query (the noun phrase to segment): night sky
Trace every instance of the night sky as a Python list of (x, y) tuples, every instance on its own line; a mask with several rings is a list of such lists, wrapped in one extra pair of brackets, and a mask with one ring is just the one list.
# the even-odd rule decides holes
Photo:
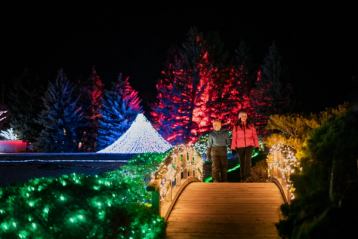
[[(352, 94), (353, 79), (358, 73), (357, 47), (358, 41), (356, 34), (358, 27), (351, 12), (338, 12), (345, 15), (340, 17), (326, 13), (321, 16), (311, 13), (300, 12), (295, 14), (290, 12), (280, 15), (245, 15), (237, 9), (199, 8), (189, 9), (163, 8), (145, 12), (120, 8), (95, 8), (87, 9), (54, 6), (44, 9), (8, 9), (2, 17), (2, 32), (1, 55), (4, 71), (1, 77), (2, 93), (14, 84), (15, 80), (26, 68), (38, 75), (44, 85), (55, 78), (57, 70), (62, 66), (71, 80), (86, 79), (93, 64), (106, 83), (115, 80), (119, 72), (129, 75), (134, 88), (138, 90), (144, 102), (149, 103), (155, 100), (155, 84), (163, 67), (169, 48), (183, 42), (190, 27), (195, 26), (203, 32), (215, 31), (219, 33), (228, 51), (232, 53), (242, 39), (251, 46), (257, 64), (261, 62), (271, 43), (275, 40), (290, 74), (290, 80), (293, 86), (297, 103), (296, 111), (313, 111), (322, 110), (326, 107), (336, 105), (350, 98)], [(147, 103), (144, 108), (149, 109)]]

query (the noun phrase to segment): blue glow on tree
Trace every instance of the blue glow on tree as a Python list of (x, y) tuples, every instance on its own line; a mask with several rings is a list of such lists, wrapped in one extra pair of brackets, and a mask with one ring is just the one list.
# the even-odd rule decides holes
[(54, 82), (50, 82), (47, 91), (42, 99), (44, 108), (39, 115), (38, 122), (43, 127), (37, 140), (37, 145), (40, 150), (48, 152), (70, 152), (77, 151), (79, 139), (78, 129), (80, 128), (83, 123), (83, 115), (81, 107), (78, 106), (78, 98), (75, 96), (74, 87), (68, 80), (62, 69), (58, 73), (56, 80)]
[[(112, 90), (105, 91), (104, 96), (102, 102), (102, 107), (100, 110), (101, 117), (100, 117), (98, 126), (97, 149), (100, 150), (110, 145), (114, 142), (123, 134), (128, 130), (139, 112), (141, 111), (141, 107), (138, 106), (140, 102), (138, 98), (137, 94), (135, 94), (135, 99), (126, 96), (130, 95), (128, 91), (128, 87), (129, 83), (127, 79), (123, 80), (122, 74), (120, 74), (117, 81), (112, 88)], [(132, 108), (135, 105), (139, 107)]]

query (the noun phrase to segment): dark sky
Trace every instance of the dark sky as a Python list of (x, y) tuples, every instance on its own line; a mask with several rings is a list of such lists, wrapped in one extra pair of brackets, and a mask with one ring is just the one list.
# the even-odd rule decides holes
[(7, 87), (13, 83), (13, 79), (20, 75), (26, 67), (40, 76), (44, 85), (55, 78), (56, 72), (62, 66), (70, 79), (87, 78), (93, 64), (106, 83), (114, 80), (119, 72), (129, 75), (133, 86), (137, 89), (145, 102), (152, 102), (155, 97), (155, 85), (170, 47), (181, 43), (185, 38), (186, 33), (191, 26), (196, 26), (201, 32), (218, 31), (227, 49), (232, 52), (241, 40), (245, 40), (251, 47), (257, 61), (261, 61), (272, 41), (275, 40), (284, 59), (284, 63), (288, 68), (298, 104), (295, 110), (310, 111), (321, 110), (325, 108), (343, 102), (352, 88), (352, 76), (357, 74), (357, 47), (358, 43), (356, 34), (358, 28), (353, 16), (348, 12), (338, 12), (344, 16), (339, 17), (327, 13), (320, 16), (316, 14), (303, 12), (295, 13), (288, 11), (281, 15), (270, 15), (264, 16), (243, 14), (238, 10), (218, 8), (195, 8), (191, 9), (161, 8), (146, 12), (115, 7), (99, 8), (80, 8), (60, 7), (55, 5), (46, 9), (11, 9), (2, 16), (2, 61), (5, 68), (2, 80), (2, 88)]

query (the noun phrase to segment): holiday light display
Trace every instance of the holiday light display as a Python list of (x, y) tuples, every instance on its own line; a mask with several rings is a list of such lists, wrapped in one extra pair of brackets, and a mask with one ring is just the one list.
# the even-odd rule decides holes
[(162, 216), (167, 219), (169, 215), (170, 205), (175, 197), (179, 192), (181, 187), (189, 181), (203, 181), (203, 161), (200, 156), (194, 148), (194, 147), (187, 145), (177, 145), (171, 152), (165, 160), (161, 163), (156, 171), (152, 173), (151, 179), (148, 185), (148, 190), (155, 191), (153, 197), (153, 207), (157, 207), (157, 209)]
[(158, 238), (164, 229), (164, 221), (150, 208), (151, 193), (146, 190), (145, 178), (149, 177), (168, 154), (153, 153), (140, 155), (118, 170), (94, 176), (85, 176), (74, 173), (56, 178), (37, 178), (19, 186), (0, 188), (0, 238), (64, 238), (69, 239), (78, 238)]
[(7, 118), (5, 116), (1, 116), (7, 113), (7, 111), (0, 111), (0, 122), (4, 120), (5, 119)]
[(268, 168), (269, 177), (275, 178), (279, 181), (286, 191), (289, 200), (295, 199), (293, 193), (295, 189), (294, 188), (290, 179), (290, 175), (295, 172), (295, 170), (299, 169), (299, 162), (296, 157), (293, 148), (287, 145), (281, 143), (277, 143), (271, 147), (267, 158)]
[[(237, 119), (237, 115), (240, 110), (244, 108), (251, 114), (252, 108), (249, 102), (249, 98), (241, 92), (241, 75), (238, 69), (231, 67), (222, 68), (214, 67), (210, 61), (208, 52), (202, 49), (202, 56), (198, 59), (198, 63), (192, 66), (196, 70), (184, 70), (183, 62), (179, 59), (175, 58), (174, 63), (169, 65), (166, 70), (162, 72), (162, 77), (157, 84), (158, 96), (157, 95), (158, 102), (154, 105), (152, 115), (155, 122), (155, 126), (164, 137), (170, 142), (175, 144), (184, 143), (192, 143), (196, 141), (200, 135), (207, 133), (211, 130), (212, 119), (218, 119), (222, 120), (224, 126), (233, 124)], [(196, 77), (192, 73), (193, 71), (198, 72)]]
[(164, 152), (168, 150), (172, 147), (167, 141), (165, 141), (153, 127), (143, 114), (138, 114), (136, 118), (129, 129), (117, 140), (111, 145), (102, 150), (98, 151), (98, 153), (139, 153), (160, 152)]
[(0, 131), (0, 136), (1, 136), (6, 139), (9, 140), (17, 140), (18, 138), (18, 137), (12, 128), (9, 129)]

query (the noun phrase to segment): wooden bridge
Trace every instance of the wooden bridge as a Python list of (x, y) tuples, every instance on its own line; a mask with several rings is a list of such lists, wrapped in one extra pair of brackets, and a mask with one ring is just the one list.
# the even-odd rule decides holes
[(271, 181), (264, 183), (203, 183), (203, 163), (200, 157), (193, 148), (182, 146), (176, 148), (173, 152), (162, 164), (156, 173), (152, 175), (152, 179), (149, 185), (149, 189), (153, 191), (153, 205), (164, 218), (167, 222), (166, 238), (170, 239), (201, 238), (248, 238), (253, 239), (260, 238), (279, 238), (275, 225), (280, 220), (280, 207), (284, 202), (288, 200), (286, 191), (275, 177), (271, 174)]
[(281, 194), (275, 184), (270, 183), (190, 183), (183, 192), (176, 203), (168, 219), (167, 230), (167, 238), (182, 238), (248, 238), (252, 239), (261, 238), (279, 238), (274, 223), (278, 222), (280, 213), (279, 208), (283, 202)]

